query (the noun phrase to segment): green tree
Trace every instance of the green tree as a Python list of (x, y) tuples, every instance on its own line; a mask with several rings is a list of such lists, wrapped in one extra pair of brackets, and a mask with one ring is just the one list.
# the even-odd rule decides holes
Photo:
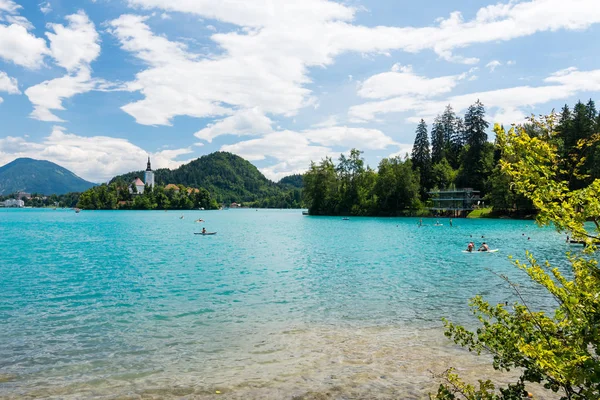
[(379, 203), (379, 212), (388, 215), (397, 215), (412, 209), (419, 208), (419, 177), (412, 169), (412, 164), (409, 159), (403, 160), (399, 157), (388, 158), (381, 160), (378, 169), (378, 176), (375, 190)]
[(449, 162), (444, 158), (441, 161), (433, 165), (432, 172), (432, 187), (439, 189), (447, 189), (453, 187), (458, 173), (457, 171), (453, 169)]
[(444, 133), (444, 126), (441, 117), (438, 115), (434, 120), (432, 127), (431, 134), (431, 155), (432, 163), (435, 164), (441, 161), (441, 159), (446, 157), (446, 145)]
[[(556, 134), (551, 123), (534, 121), (545, 134), (541, 137), (532, 137), (522, 128), (508, 136), (502, 167), (512, 180), (516, 191), (529, 198), (539, 211), (537, 222), (542, 225), (553, 224), (557, 230), (568, 233), (573, 237), (587, 242), (586, 256), (567, 255), (572, 272), (567, 276), (548, 264), (541, 264), (529, 253), (526, 263), (515, 262), (516, 266), (526, 272), (530, 278), (556, 300), (557, 306), (553, 313), (532, 310), (515, 285), (506, 280), (522, 300), (509, 307), (503, 304), (492, 306), (479, 295), (471, 301), (471, 306), (481, 324), (475, 333), (445, 320), (448, 335), (457, 343), (478, 353), (487, 352), (493, 354), (493, 367), (499, 370), (518, 370), (520, 375), (516, 382), (498, 390), (490, 381), (481, 382), (479, 389), (465, 383), (451, 370), (446, 374), (447, 384), (441, 385), (435, 399), (519, 399), (525, 394), (525, 382), (541, 383), (546, 389), (561, 393), (564, 400), (600, 399), (600, 274), (597, 257), (593, 256), (597, 249), (595, 245), (600, 239), (600, 179), (580, 189), (571, 190), (568, 181), (562, 179), (558, 148), (552, 140)], [(593, 222), (593, 229), (585, 223), (589, 220)]]
[(335, 167), (331, 159), (327, 157), (318, 164), (312, 162), (309, 169), (304, 176), (304, 190), (303, 194), (306, 203), (309, 204), (309, 213), (316, 215), (323, 214), (328, 214), (332, 213), (335, 203), (337, 203), (338, 191), (338, 184)]
[(427, 126), (424, 120), (422, 118), (416, 129), (416, 135), (411, 157), (413, 169), (418, 170), (420, 177), (421, 199), (425, 199), (427, 196), (427, 192), (431, 187), (431, 170), (432, 166), (430, 146), (429, 144)]
[(477, 102), (469, 107), (464, 119), (466, 143), (467, 143), (461, 165), (460, 171), (457, 180), (459, 185), (465, 187), (471, 187), (477, 190), (485, 191), (485, 184), (487, 176), (491, 173), (493, 161), (493, 148), (487, 141), (487, 135), (486, 130), (490, 125), (485, 119), (485, 109), (483, 104), (478, 99)]

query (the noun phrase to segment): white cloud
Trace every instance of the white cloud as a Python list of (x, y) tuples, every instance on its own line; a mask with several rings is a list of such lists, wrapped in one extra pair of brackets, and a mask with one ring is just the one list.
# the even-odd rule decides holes
[(270, 179), (276, 181), (287, 175), (304, 172), (308, 167), (311, 161), (317, 161), (333, 153), (332, 149), (327, 147), (310, 145), (310, 142), (303, 134), (287, 130), (270, 133), (261, 138), (244, 141), (229, 145), (222, 146), (220, 150), (231, 152), (236, 154), (251, 161), (263, 160), (268, 156), (277, 160), (276, 164), (260, 170)]
[(211, 25), (207, 25), (206, 28), (208, 30), (216, 32), (216, 30), (217, 30), (215, 26)]
[[(452, 96), (442, 100), (421, 99), (415, 96), (403, 96), (380, 101), (369, 102), (351, 107), (349, 111), (349, 117), (371, 122), (377, 115), (388, 113), (414, 112), (416, 115), (409, 120), (413, 121), (423, 118), (430, 120), (434, 116), (442, 111), (447, 104), (451, 104), (457, 112), (463, 111), (478, 99), (484, 103), (487, 109), (498, 109), (496, 115), (506, 118), (510, 117), (521, 118), (524, 114), (523, 108), (530, 108), (542, 104), (571, 97), (582, 91), (600, 91), (600, 70), (580, 71), (574, 67), (554, 73), (543, 81), (549, 84), (535, 87), (529, 86), (523, 86)], [(511, 123), (516, 121), (504, 121), (495, 121), (496, 122)]]
[(166, 13), (163, 13), (160, 15), (161, 19), (165, 20), (170, 19), (171, 19), (171, 16), (170, 15)]
[(47, 1), (39, 4), (40, 10), (43, 14), (47, 14), (51, 12), (53, 10), (49, 1)]
[(21, 93), (18, 87), (18, 83), (16, 78), (9, 77), (6, 72), (0, 71), (0, 92), (5, 92), (9, 94), (19, 94)]
[(410, 95), (415, 95), (425, 97), (433, 97), (441, 94), (448, 93), (457, 85), (459, 81), (465, 78), (467, 74), (447, 76), (429, 79), (418, 75), (413, 72), (412, 66), (402, 66), (396, 63), (390, 72), (381, 73), (370, 77), (359, 85), (358, 95), (365, 98), (380, 99), (397, 96)]
[(55, 126), (49, 136), (39, 143), (27, 141), (24, 137), (12, 137), (0, 138), (0, 166), (20, 157), (28, 157), (52, 161), (72, 171), (83, 178), (95, 182), (106, 182), (116, 175), (137, 170), (144, 169), (148, 155), (151, 157), (153, 168), (174, 168), (192, 160), (176, 160), (180, 156), (192, 153), (191, 148), (164, 150), (154, 153), (148, 152), (125, 139), (101, 136), (87, 137), (66, 133), (63, 128)]
[(48, 27), (54, 32), (47, 32), (46, 35), (50, 42), (50, 53), (56, 64), (66, 69), (68, 73), (62, 77), (45, 81), (28, 88), (25, 93), (35, 108), (30, 115), (34, 119), (51, 122), (64, 122), (61, 118), (55, 115), (51, 110), (63, 110), (62, 101), (71, 97), (94, 90), (107, 90), (112, 86), (107, 82), (101, 79), (92, 79), (90, 63), (94, 61), (100, 54), (100, 39), (93, 23), (84, 12), (80, 11), (65, 18), (68, 22), (67, 27), (60, 24), (49, 24)]
[(510, 60), (508, 61), (507, 61), (506, 65), (511, 66), (516, 64), (516, 61), (514, 60)]
[[(582, 29), (600, 21), (600, 8), (596, 7), (595, 0), (574, 0), (568, 3), (561, 0), (537, 0), (505, 3), (481, 8), (473, 19), (466, 21), (458, 11), (429, 27), (367, 27), (352, 24), (358, 9), (340, 3), (323, 0), (308, 0), (300, 2), (293, 0), (268, 0), (219, 2), (208, 0), (129, 0), (127, 4), (137, 9), (187, 13), (236, 25), (242, 28), (226, 33), (215, 33), (210, 37), (221, 49), (220, 54), (207, 56), (193, 53), (184, 44), (153, 33), (142, 16), (124, 15), (110, 22), (111, 32), (121, 43), (122, 48), (146, 63), (147, 67), (129, 85), (130, 90), (140, 91), (144, 98), (121, 107), (139, 123), (149, 125), (169, 125), (176, 116), (203, 118), (234, 115), (237, 110), (259, 107), (265, 115), (294, 116), (301, 108), (311, 105), (317, 107), (318, 103), (307, 88), (309, 68), (328, 66), (340, 54), (347, 52), (388, 54), (392, 49), (416, 53), (430, 49), (444, 59), (467, 63), (477, 62), (475, 58), (453, 54), (457, 50), (475, 44), (509, 40), (545, 31)], [(455, 76), (426, 79), (408, 71), (392, 71), (363, 82), (362, 95), (371, 98), (416, 95), (416, 83), (427, 83), (432, 96), (448, 92), (462, 76)], [(388, 87), (384, 84), (389, 80), (397, 83)]]
[(501, 62), (497, 60), (494, 60), (485, 65), (491, 71), (489, 72), (494, 72), (496, 68), (502, 65), (502, 63)]
[(0, 14), (4, 13), (11, 14), (16, 14), (21, 7), (22, 9), (22, 6), (18, 5), (18, 4), (11, 0), (0, 0)]
[(307, 138), (312, 143), (320, 144), (326, 146), (343, 146), (349, 148), (353, 147), (370, 150), (380, 150), (392, 145), (396, 144), (391, 138), (379, 130), (375, 129), (346, 127), (335, 127), (329, 127), (302, 131), (303, 136)]
[(51, 54), (57, 64), (70, 72), (86, 67), (99, 56), (100, 52), (99, 36), (93, 23), (83, 11), (64, 17), (68, 22), (67, 26), (59, 24), (50, 24), (47, 26), (55, 32), (47, 32), (46, 35), (50, 41), (50, 46)]
[(31, 102), (34, 106), (34, 109), (30, 116), (35, 119), (51, 122), (62, 122), (63, 120), (51, 112), (51, 110), (65, 110), (61, 103), (65, 99), (70, 98), (76, 95), (99, 89), (109, 86), (105, 81), (91, 78), (89, 70), (84, 68), (76, 74), (71, 75), (69, 74), (62, 77), (46, 81), (28, 88), (25, 92)]
[(11, 0), (0, 0), (0, 59), (31, 69), (40, 68), (43, 64), (44, 56), (48, 54), (46, 43), (43, 39), (37, 37), (28, 31), (33, 28), (32, 24), (24, 17), (17, 14), (22, 7)]
[(261, 138), (253, 139), (232, 144), (222, 146), (220, 150), (232, 152), (251, 161), (263, 160), (269, 157), (276, 160), (275, 165), (260, 169), (268, 178), (276, 181), (287, 175), (306, 172), (311, 161), (318, 161), (323, 158), (335, 154), (332, 147), (341, 147), (349, 149), (354, 147), (369, 150), (381, 150), (394, 145), (399, 145), (381, 131), (374, 129), (339, 127), (330, 127), (319, 129), (311, 129), (300, 132), (285, 130), (270, 133)]
[(398, 150), (395, 152), (389, 155), (388, 157), (399, 157), (404, 158), (407, 154), (409, 157), (412, 152), (413, 145), (411, 144), (398, 144)]
[(273, 121), (264, 115), (259, 108), (255, 107), (256, 108), (240, 110), (233, 115), (217, 122), (209, 125), (205, 128), (195, 133), (196, 137), (211, 142), (215, 137), (223, 135), (235, 135), (239, 136), (250, 135), (256, 136), (272, 132), (272, 127)]
[(335, 126), (339, 124), (339, 120), (338, 116), (334, 115), (330, 115), (324, 120), (320, 122), (313, 125), (312, 126), (316, 128), (330, 127)]

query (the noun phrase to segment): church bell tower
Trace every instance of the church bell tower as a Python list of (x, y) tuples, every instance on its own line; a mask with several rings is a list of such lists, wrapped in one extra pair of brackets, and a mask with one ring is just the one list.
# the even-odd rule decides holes
[(154, 173), (152, 170), (151, 166), (150, 157), (148, 157), (147, 167), (145, 172), (144, 181), (145, 185), (146, 185), (152, 188), (154, 187)]

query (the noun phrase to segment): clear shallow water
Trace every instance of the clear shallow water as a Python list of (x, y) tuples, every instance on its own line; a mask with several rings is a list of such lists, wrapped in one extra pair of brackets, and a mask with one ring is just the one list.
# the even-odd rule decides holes
[[(436, 220), (424, 219), (425, 227), (417, 228), (418, 219), (336, 218), (303, 217), (299, 211), (244, 210), (180, 212), (123, 212), (40, 210), (0, 210), (0, 397), (83, 398), (191, 398), (216, 396), (234, 398), (290, 398), (296, 395), (312, 398), (326, 392), (336, 397), (353, 396), (418, 398), (436, 385), (427, 370), (440, 372), (452, 364), (480, 368), (478, 362), (443, 339), (440, 319), (444, 316), (468, 324), (472, 320), (466, 302), (477, 293), (495, 302), (515, 300), (495, 271), (521, 283), (533, 306), (543, 308), (552, 304), (507, 259), (508, 254), (523, 259), (526, 249), (558, 266), (564, 266), (565, 239), (550, 229), (539, 229), (530, 221), (454, 219), (454, 227), (433, 225)], [(484, 241), (501, 250), (494, 254), (462, 254), (469, 240)], [(219, 234), (205, 237), (193, 235), (204, 227)], [(193, 223), (200, 216), (206, 223)]]

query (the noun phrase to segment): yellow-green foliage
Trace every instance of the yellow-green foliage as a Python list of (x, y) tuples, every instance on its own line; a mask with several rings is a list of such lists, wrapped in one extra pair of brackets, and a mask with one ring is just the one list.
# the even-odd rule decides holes
[[(543, 225), (554, 224), (557, 229), (589, 243), (583, 256), (568, 255), (573, 277), (569, 279), (547, 263), (541, 265), (529, 252), (526, 262), (515, 261), (515, 265), (527, 273), (531, 280), (546, 289), (556, 299), (557, 307), (553, 313), (532, 311), (516, 286), (505, 277), (506, 282), (521, 299), (510, 307), (503, 304), (492, 306), (479, 296), (472, 299), (470, 305), (481, 325), (474, 333), (445, 319), (446, 335), (462, 346), (478, 353), (492, 353), (494, 369), (509, 370), (519, 368), (521, 375), (513, 385), (497, 388), (489, 382), (480, 382), (479, 388), (466, 384), (450, 369), (445, 375), (446, 384), (441, 385), (436, 395), (430, 397), (438, 399), (520, 399), (525, 393), (525, 382), (539, 382), (547, 389), (560, 393), (563, 399), (600, 399), (600, 274), (594, 245), (600, 232), (600, 179), (581, 189), (570, 191), (564, 177), (570, 174), (578, 174), (577, 165), (583, 165), (585, 160), (578, 160), (573, 171), (562, 171), (554, 141), (554, 115), (539, 121), (533, 121), (539, 135), (532, 137), (520, 128), (511, 130), (507, 135), (505, 153), (501, 162), (503, 170), (512, 178), (515, 190), (529, 198), (539, 210), (537, 222)], [(592, 231), (586, 229), (585, 221), (593, 221), (596, 225)], [(591, 145), (591, 141), (581, 141), (577, 145), (583, 147)]]
[(483, 218), (490, 217), (493, 210), (492, 207), (486, 207), (488, 208), (483, 208), (474, 210), (468, 214), (467, 218)]

